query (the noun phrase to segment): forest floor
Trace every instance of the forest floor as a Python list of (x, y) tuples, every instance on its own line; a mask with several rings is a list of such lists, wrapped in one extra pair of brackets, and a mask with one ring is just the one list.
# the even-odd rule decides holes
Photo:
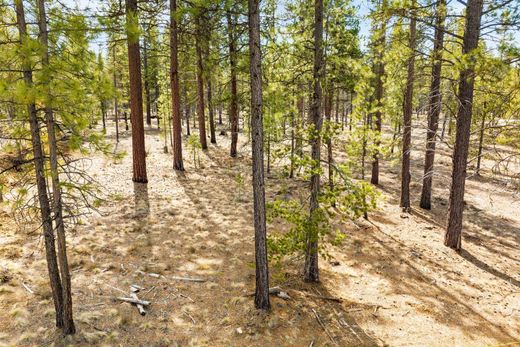
[[(413, 209), (412, 214), (403, 214), (399, 208), (399, 167), (383, 160), (380, 189), (383, 194), (377, 211), (370, 214), (369, 221), (360, 220), (340, 226), (347, 236), (342, 245), (330, 249), (331, 259), (320, 259), (321, 283), (316, 285), (302, 283), (301, 277), (302, 259), (294, 259), (270, 268), (272, 285), (278, 285), (291, 296), (290, 301), (272, 296), (272, 311), (268, 314), (256, 312), (250, 294), (254, 291), (254, 260), (249, 148), (241, 134), (238, 160), (228, 157), (229, 137), (217, 136), (218, 143), (201, 155), (201, 167), (195, 168), (189, 150), (185, 151), (186, 174), (173, 173), (171, 155), (163, 152), (163, 139), (157, 130), (148, 129), (146, 139), (149, 182), (147, 186), (131, 183), (131, 139), (126, 133), (117, 148), (129, 154), (119, 161), (99, 156), (92, 157), (88, 170), (102, 185), (108, 199), (100, 208), (101, 213), (90, 216), (68, 234), (77, 335), (63, 339), (53, 326), (54, 314), (48, 285), (42, 239), (32, 225), (15, 225), (6, 207), (2, 207), (0, 242), (0, 345), (27, 345), (215, 346), (520, 346), (520, 200), (516, 192), (485, 170), (483, 176), (467, 180), (463, 251), (459, 254), (443, 246), (451, 161), (447, 147), (438, 150), (432, 211), (418, 209), (422, 172), (423, 134), (414, 133), (412, 185)], [(306, 189), (306, 182), (281, 178), (273, 174), (266, 182), (267, 200)], [(126, 296), (132, 283), (144, 287), (138, 296), (151, 302), (146, 316), (140, 316), (135, 306), (115, 300), (118, 296)], [(205, 278), (203, 283), (173, 280), (173, 276)], [(340, 297), (341, 302), (325, 300), (318, 296)]]

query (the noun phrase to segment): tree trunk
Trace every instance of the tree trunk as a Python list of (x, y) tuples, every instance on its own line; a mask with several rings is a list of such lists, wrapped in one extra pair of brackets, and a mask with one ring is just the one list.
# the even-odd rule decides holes
[(191, 109), (190, 105), (188, 101), (187, 87), (185, 85), (183, 90), (184, 92), (184, 106), (185, 112), (184, 110), (185, 115), (186, 125), (186, 133), (189, 137), (190, 133), (190, 113)]
[(262, 75), (261, 66), (260, 31), (259, 0), (248, 0), (249, 36), (250, 64), (251, 90), (251, 119), (252, 141), (252, 172), (254, 203), (255, 250), (256, 274), (255, 308), (266, 310), (270, 309), (269, 292), (269, 281), (266, 238), (266, 219), (265, 200), (263, 154), (263, 127), (262, 104)]
[(295, 115), (293, 111), (292, 110), (290, 114), (291, 126), (291, 141), (290, 162), (290, 167), (289, 178), (293, 178), (294, 177), (294, 173), (295, 147)]
[[(62, 284), (63, 312), (63, 331), (66, 335), (75, 333), (75, 327), (73, 319), (72, 304), (71, 281), (67, 256), (65, 228), (63, 217), (62, 199), (59, 175), (58, 164), (57, 143), (56, 138), (54, 116), (53, 110), (49, 105), (45, 105), (45, 114), (47, 129), (51, 173), (53, 202), (52, 207), (56, 229), (58, 249), (58, 260)], [(40, 41), (44, 49), (42, 56), (42, 65), (45, 67), (49, 65), (48, 40), (47, 19), (44, 0), (37, 0), (39, 16), (38, 22), (39, 26)], [(50, 102), (51, 95), (50, 84), (50, 76), (45, 76), (44, 86), (46, 90), (48, 100), (45, 101)]]
[(231, 93), (230, 112), (231, 130), (231, 138), (230, 157), (237, 157), (238, 126), (238, 105), (237, 82), (237, 59), (236, 54), (235, 29), (235, 19), (229, 10), (227, 13), (228, 31), (229, 48), (230, 70), (231, 79), (230, 83)]
[[(47, 192), (47, 184), (44, 171), (45, 164), (36, 107), (35, 103), (31, 101), (27, 104), (27, 108), (29, 119), (34, 160), (35, 176), (39, 205), (45, 243), (45, 249), (47, 265), (53, 299), (56, 315), (56, 327), (63, 327), (64, 322), (63, 317), (63, 304), (62, 287), (57, 260), (55, 243), (49, 199)], [(28, 37), (24, 12), (23, 1), (15, 1), (17, 22), (21, 45), (25, 44)], [(33, 83), (31, 66), (31, 62), (24, 59), (22, 63), (24, 82), (28, 88), (33, 88)]]
[(350, 94), (349, 101), (349, 110), (348, 115), (350, 116), (349, 119), (349, 131), (352, 131), (352, 127), (353, 117), (352, 112), (353, 114), (353, 104), (354, 92), (352, 91), (350, 91), (349, 96)]
[(198, 109), (199, 137), (199, 139), (202, 149), (205, 150), (208, 148), (207, 144), (205, 122), (205, 115), (204, 92), (204, 82), (203, 75), (204, 71), (202, 51), (200, 37), (202, 37), (201, 26), (201, 18), (197, 16), (197, 31), (195, 39), (196, 43), (197, 67), (197, 81), (198, 103), (197, 105)]
[(314, 0), (314, 15), (315, 19), (314, 26), (314, 60), (313, 75), (314, 83), (311, 108), (310, 111), (310, 118), (314, 127), (314, 132), (311, 136), (311, 157), (313, 161), (313, 166), (310, 185), (311, 189), (310, 206), (310, 221), (306, 237), (306, 249), (304, 271), (304, 280), (307, 282), (319, 282), (318, 251), (318, 225), (316, 225), (317, 214), (319, 213), (319, 203), (318, 199), (320, 190), (320, 159), (321, 135), (322, 119), (321, 114), (322, 92), (321, 86), (322, 80), (323, 70), (323, 0)]
[(103, 133), (106, 133), (106, 106), (104, 101), (102, 101), (101, 100), (100, 105), (102, 116), (102, 123)]
[(302, 133), (301, 129), (302, 129), (304, 125), (305, 113), (305, 99), (302, 95), (297, 102), (298, 114), (298, 119), (296, 123), (296, 128), (295, 151), (300, 158), (303, 158), (303, 144)]
[(339, 119), (340, 109), (339, 104), (340, 106), (340, 99), (341, 89), (338, 89), (337, 94), (336, 92), (335, 107), (335, 122), (338, 123), (339, 123)]
[(181, 120), (179, 83), (178, 66), (178, 38), (177, 21), (175, 17), (177, 6), (176, 0), (170, 0), (170, 48), (171, 52), (170, 59), (170, 79), (172, 103), (172, 118), (173, 166), (174, 170), (184, 171), (182, 153), (182, 133)]
[(212, 77), (208, 76), (207, 81), (207, 95), (208, 105), (210, 133), (210, 142), (214, 144), (217, 144), (216, 137), (215, 122), (213, 101), (212, 100), (212, 87), (211, 78)]
[(442, 125), (441, 139), (440, 139), (442, 143), (444, 141), (446, 126), (448, 119), (449, 118), (448, 113), (446, 113), (444, 114), (443, 127)]
[(432, 190), (433, 168), (436, 145), (436, 139), (438, 127), (439, 117), (441, 109), (441, 93), (440, 89), (442, 66), (442, 58), (444, 31), (444, 26), (446, 14), (446, 4), (445, 0), (440, 0), (437, 4), (437, 11), (435, 35), (434, 48), (432, 53), (433, 57), (432, 78), (430, 89), (428, 117), (428, 126), (426, 143), (425, 162), (420, 207), (426, 209), (431, 209), (431, 196)]
[[(415, 13), (412, 13), (412, 17), (410, 21), (409, 44), (410, 56), (407, 63), (407, 76), (403, 114), (403, 136), (401, 182), (401, 190), (400, 205), (404, 210), (408, 211), (410, 207), (410, 182), (411, 178), (410, 171), (411, 134), (412, 128), (413, 97), (415, 57), (416, 37), (416, 24)], [(412, 8), (416, 4), (414, 0), (412, 3)]]
[(481, 161), (483, 149), (483, 144), (485, 132), (485, 128), (486, 114), (487, 110), (486, 109), (486, 104), (484, 101), (484, 110), (483, 110), (481, 122), (479, 134), (479, 141), (477, 158), (477, 162), (475, 172), (476, 175), (480, 175)]
[[(146, 160), (145, 141), (143, 119), (142, 81), (141, 76), (141, 68), (139, 44), (139, 35), (133, 31), (128, 30), (127, 35), (130, 89), (130, 101), (132, 132), (132, 146), (133, 168), (133, 182), (147, 183)], [(137, 0), (126, 0), (126, 20), (129, 27), (138, 27), (137, 6)]]
[(332, 136), (332, 113), (333, 91), (332, 86), (327, 96), (327, 98), (325, 114), (327, 122), (327, 153), (328, 173), (328, 177), (329, 189), (332, 191), (334, 187), (333, 172), (333, 159)]
[(114, 99), (114, 109), (115, 121), (116, 139), (116, 143), (120, 142), (119, 141), (119, 131), (118, 114), (119, 112), (118, 107), (117, 86), (118, 88), (117, 81), (116, 67), (115, 63), (116, 61), (115, 52), (115, 45), (114, 43), (113, 52), (114, 60), (114, 64), (113, 81), (115, 94)]
[[(459, 79), (458, 104), (458, 110), (456, 122), (456, 134), (453, 157), (453, 167), (452, 178), (449, 202), (448, 223), (447, 230), (445, 236), (445, 245), (456, 250), (460, 250), (461, 246), (461, 235), (463, 218), (464, 202), (464, 196), (466, 172), (470, 135), (475, 74), (474, 69), (475, 61), (475, 57), (471, 57), (469, 65), (465, 69), (461, 71)], [(478, 47), (480, 26), (483, 4), (483, 0), (468, 0), (466, 11), (466, 21), (463, 45), (463, 54), (466, 56)]]
[(362, 145), (361, 166), (361, 176), (362, 180), (365, 180), (365, 167), (367, 147), (367, 134), (369, 126), (368, 115), (367, 113), (364, 113), (363, 118), (363, 126)]
[[(383, 87), (384, 65), (383, 59), (384, 55), (386, 38), (386, 22), (384, 19), (381, 23), (379, 36), (376, 42), (377, 56), (377, 62), (375, 66), (376, 79), (375, 86), (375, 95), (374, 95), (377, 108), (375, 114), (375, 132), (376, 130), (375, 150), (373, 157), (371, 179), (371, 183), (375, 185), (379, 185), (379, 151), (382, 123), (382, 111), (381, 111), (383, 95)], [(383, 0), (382, 5), (382, 10), (386, 10), (386, 0)]]
[(143, 42), (143, 57), (144, 79), (144, 91), (146, 102), (146, 122), (148, 126), (151, 126), (151, 101), (149, 81), (148, 57), (148, 40), (145, 35)]
[[(65, 224), (63, 220), (63, 211), (60, 181), (58, 167), (58, 155), (56, 139), (56, 134), (54, 122), (54, 111), (49, 105), (45, 105), (45, 117), (47, 125), (47, 134), (49, 145), (50, 162), (52, 183), (52, 190), (53, 202), (52, 207), (54, 214), (54, 221), (56, 224), (56, 233), (58, 237), (58, 260), (62, 284), (63, 310), (63, 333), (66, 335), (74, 334), (76, 330), (72, 316), (72, 294), (69, 267), (69, 263), (67, 257), (67, 243), (65, 235)], [(38, 23), (40, 31), (40, 41), (43, 47), (42, 64), (45, 67), (49, 65), (49, 41), (47, 27), (47, 16), (45, 10), (45, 0), (38, 0), (38, 8), (39, 18)], [(50, 84), (50, 76), (46, 76), (44, 83), (46, 90), (48, 100), (45, 101), (50, 102), (51, 95)], [(102, 102), (103, 106), (106, 103)]]

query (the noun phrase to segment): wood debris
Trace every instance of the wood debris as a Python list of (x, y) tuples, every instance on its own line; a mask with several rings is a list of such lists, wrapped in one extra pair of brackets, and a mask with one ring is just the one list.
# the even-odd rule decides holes
[[(143, 305), (138, 303), (136, 305), (140, 314), (140, 315), (144, 316), (146, 313), (146, 312)], [(131, 297), (136, 300), (138, 300), (140, 301), (138, 297), (135, 293), (131, 293)]]
[(117, 297), (117, 299), (121, 301), (130, 303), (138, 305), (137, 304), (144, 306), (146, 306), (150, 305), (150, 302), (148, 301), (133, 298), (125, 297)]
[(172, 276), (171, 279), (174, 280), (180, 281), (197, 282), (204, 282), (208, 281), (206, 279), (198, 278), (182, 277), (176, 276)]
[(30, 288), (24, 283), (22, 281), (22, 285), (29, 293), (34, 295), (34, 291)]
[(337, 345), (337, 343), (334, 338), (329, 332), (321, 318), (316, 310), (312, 308), (313, 309), (311, 309), (315, 316), (318, 322), (330, 339), (333, 343), (335, 345)]

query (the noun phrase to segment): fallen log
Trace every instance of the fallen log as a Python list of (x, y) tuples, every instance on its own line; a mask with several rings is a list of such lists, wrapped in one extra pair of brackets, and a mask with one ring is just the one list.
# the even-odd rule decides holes
[(180, 281), (197, 282), (204, 282), (208, 281), (206, 279), (198, 278), (183, 277), (175, 276), (170, 277), (174, 280)]

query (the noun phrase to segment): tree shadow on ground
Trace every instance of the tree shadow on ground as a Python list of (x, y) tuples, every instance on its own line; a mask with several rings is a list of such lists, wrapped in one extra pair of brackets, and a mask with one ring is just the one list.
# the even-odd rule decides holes
[[(458, 297), (463, 293), (450, 293), (449, 288), (437, 280), (436, 273), (446, 273), (451, 280), (458, 281), (464, 280), (468, 286), (474, 286), (477, 290), (482, 291), (482, 289), (467, 280), (461, 278), (459, 273), (453, 271), (449, 265), (450, 261), (442, 262), (424, 257), (412, 248), (380, 229), (376, 224), (371, 223), (373, 227), (367, 227), (359, 237), (360, 243), (364, 246), (364, 251), (355, 250), (357, 246), (353, 243), (347, 244), (346, 252), (352, 255), (353, 259), (365, 265), (363, 269), (387, 280), (389, 293), (414, 297), (423, 305), (429, 315), (442, 324), (448, 324), (461, 329), (467, 335), (477, 337), (483, 334), (504, 341), (514, 340), (504, 328), (498, 326), (471, 308), (468, 304)], [(516, 280), (491, 268), (465, 251), (461, 256), (475, 265), (496, 276), (505, 280), (514, 285), (518, 284)], [(426, 268), (435, 269), (435, 272), (420, 271)]]
[[(246, 156), (239, 158), (230, 158), (226, 148), (212, 145), (204, 153), (205, 167), (200, 169), (198, 173), (201, 176), (180, 181), (186, 193), (198, 208), (199, 215), (204, 218), (208, 229), (212, 230), (212, 237), (217, 237), (217, 230), (228, 236), (217, 239), (229, 250), (228, 257), (223, 260), (221, 277), (225, 280), (232, 277), (228, 271), (234, 271), (230, 266), (230, 258), (237, 257), (241, 264), (254, 264), (254, 239), (252, 209), (252, 192), (250, 180), (246, 178), (244, 196), (240, 197), (235, 194), (239, 189), (235, 176), (237, 172), (243, 172), (245, 167), (250, 166), (250, 158)], [(304, 283), (302, 277), (292, 269), (301, 268), (301, 264), (286, 264), (287, 271), (283, 271), (283, 280), (276, 275), (276, 268), (271, 261), (270, 281), (271, 287), (279, 285), (293, 298), (287, 301), (271, 296), (273, 309), (270, 315), (282, 318), (285, 323), (278, 328), (284, 330), (284, 334), (292, 334), (299, 330), (306, 330), (305, 334), (296, 334), (309, 339), (298, 343), (319, 345), (331, 343), (349, 346), (378, 346), (377, 338), (370, 335), (360, 327), (354, 318), (345, 307), (347, 303), (320, 299), (316, 296), (333, 297), (327, 288), (323, 283), (312, 284)], [(248, 292), (254, 292), (254, 268), (242, 276)], [(233, 244), (251, 245), (247, 253), (231, 253)], [(230, 289), (227, 295), (231, 298), (236, 295), (243, 295), (243, 289)], [(225, 224), (213, 221), (211, 216), (222, 215), (227, 217)], [(251, 312), (243, 310), (233, 313), (243, 320), (245, 312), (251, 316)], [(265, 194), (276, 195), (280, 192), (269, 191), (280, 186), (272, 184)], [(235, 233), (236, 228), (249, 229), (250, 233)], [(212, 178), (211, 184), (202, 182)], [(270, 329), (271, 333), (278, 334), (275, 329)], [(248, 213), (244, 214), (243, 209), (247, 209)], [(220, 179), (215, 182), (215, 176)], [(301, 186), (301, 181), (295, 185)], [(328, 277), (324, 271), (323, 277)]]
[(502, 272), (501, 272), (478, 259), (472, 254), (464, 249), (458, 254), (463, 258), (477, 267), (487, 272), (492, 275), (501, 279), (517, 287), (520, 287), (520, 281), (515, 279), (512, 277)]

